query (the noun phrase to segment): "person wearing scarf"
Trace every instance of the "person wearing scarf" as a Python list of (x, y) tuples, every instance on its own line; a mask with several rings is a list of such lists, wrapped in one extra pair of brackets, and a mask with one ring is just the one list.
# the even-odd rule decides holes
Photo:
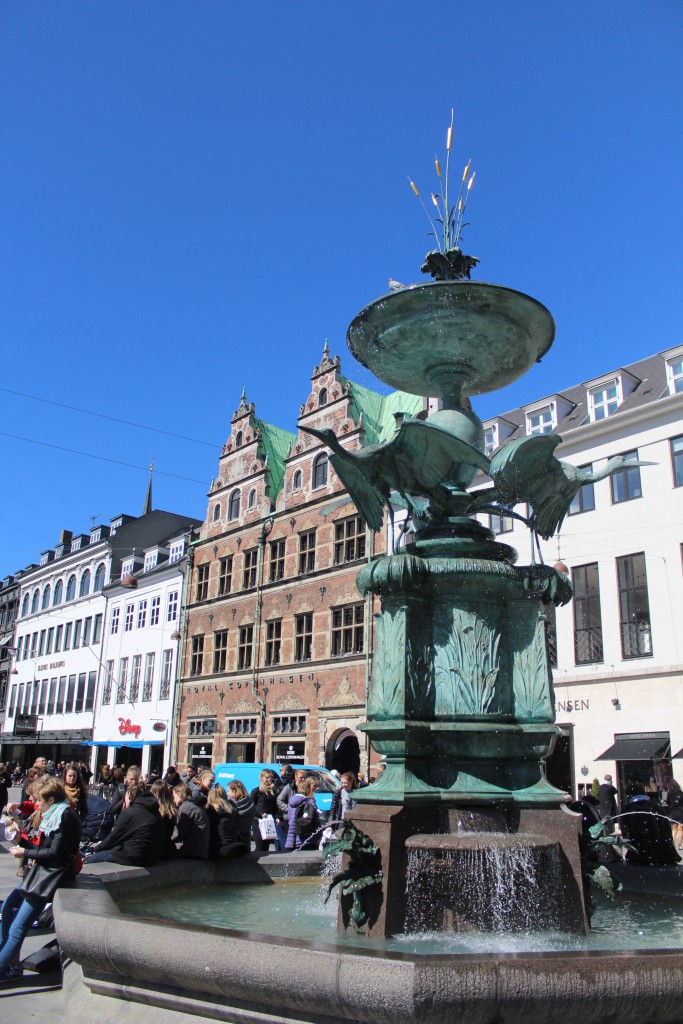
[(10, 893), (2, 907), (0, 939), (0, 984), (11, 983), (23, 974), (19, 961), (22, 943), (32, 925), (38, 920), (47, 903), (52, 901), (56, 889), (70, 879), (77, 854), (81, 831), (81, 825), (77, 813), (71, 809), (63, 784), (56, 778), (46, 775), (34, 787), (34, 794), (41, 816), (39, 827), (40, 843), (28, 849), (18, 846), (10, 846), (9, 853), (18, 858), (25, 858), (29, 865), (21, 885)]

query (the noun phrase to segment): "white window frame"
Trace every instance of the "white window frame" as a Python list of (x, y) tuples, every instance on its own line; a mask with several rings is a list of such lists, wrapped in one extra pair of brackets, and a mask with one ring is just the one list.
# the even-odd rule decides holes
[[(617, 411), (622, 401), (622, 390), (620, 378), (615, 378), (589, 390), (588, 395), (589, 416), (590, 422), (596, 422), (608, 418)], [(607, 392), (613, 389), (614, 393), (613, 397), (607, 397)]]
[(668, 360), (666, 365), (668, 385), (670, 394), (675, 394), (683, 392), (683, 354)]
[[(526, 434), (530, 436), (535, 435), (552, 433), (556, 426), (556, 411), (554, 402), (526, 413)], [(538, 423), (532, 422), (537, 419)]]
[(485, 453), (487, 457), (490, 457), (495, 450), (499, 447), (498, 434), (498, 425), (494, 423), (484, 428), (484, 441)]
[(177, 561), (183, 557), (185, 549), (185, 540), (178, 541), (171, 546), (169, 558), (169, 562), (172, 563)]

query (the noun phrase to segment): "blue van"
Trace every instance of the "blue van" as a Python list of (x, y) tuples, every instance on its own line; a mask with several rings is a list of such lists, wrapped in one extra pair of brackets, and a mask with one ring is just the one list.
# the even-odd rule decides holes
[[(227, 789), (228, 784), (236, 779), (242, 782), (248, 793), (259, 786), (260, 780), (260, 772), (265, 769), (271, 770), (279, 778), (282, 765), (271, 763), (224, 763), (213, 767), (216, 783)], [(318, 783), (315, 794), (315, 799), (319, 810), (325, 814), (329, 813), (334, 792), (340, 787), (340, 782), (329, 770), (320, 766), (294, 764), (294, 770), (305, 770), (308, 775), (315, 777)]]

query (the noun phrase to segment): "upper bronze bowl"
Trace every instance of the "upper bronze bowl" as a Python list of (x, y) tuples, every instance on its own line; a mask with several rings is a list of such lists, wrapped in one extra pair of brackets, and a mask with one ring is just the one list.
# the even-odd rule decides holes
[(502, 388), (524, 375), (550, 348), (555, 336), (555, 323), (549, 311), (538, 301), (518, 291), (483, 282), (460, 281), (427, 283), (404, 288), (377, 299), (358, 314), (348, 329), (347, 342), (352, 355), (385, 383), (411, 394), (439, 397), (458, 401), (461, 396), (482, 394)]

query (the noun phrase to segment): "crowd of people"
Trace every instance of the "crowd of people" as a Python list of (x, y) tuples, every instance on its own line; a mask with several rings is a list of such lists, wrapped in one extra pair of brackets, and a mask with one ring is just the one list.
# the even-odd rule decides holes
[[(327, 825), (316, 805), (316, 779), (304, 770), (283, 764), (279, 774), (267, 768), (260, 772), (259, 785), (249, 792), (237, 778), (224, 788), (209, 769), (197, 773), (192, 765), (168, 767), (164, 775), (143, 775), (138, 766), (102, 766), (95, 779), (82, 763), (56, 764), (39, 757), (25, 773), (0, 764), (0, 802), (5, 840), (10, 841), (9, 851), (17, 860), (18, 885), (2, 905), (0, 953), (0, 983), (15, 980), (21, 973), (19, 951), (28, 929), (48, 911), (56, 888), (73, 880), (83, 865), (104, 862), (147, 867), (172, 858), (218, 860), (243, 856), (251, 850), (280, 852), (319, 847)], [(340, 777), (341, 787), (335, 791), (328, 822), (340, 821), (354, 806), (353, 791), (359, 782), (349, 771)], [(9, 803), (9, 785), (22, 785), (19, 800)]]

